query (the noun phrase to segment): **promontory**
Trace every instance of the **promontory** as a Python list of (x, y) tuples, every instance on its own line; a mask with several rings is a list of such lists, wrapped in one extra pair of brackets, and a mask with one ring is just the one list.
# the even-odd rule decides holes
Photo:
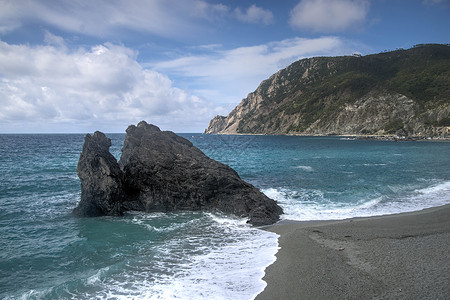
[(318, 57), (302, 59), (281, 70), (262, 82), (256, 90), (248, 95), (228, 116), (217, 116), (211, 120), (205, 133), (218, 134), (289, 134), (312, 135), (389, 135), (403, 137), (432, 138), (449, 138), (450, 132), (450, 46), (441, 44), (422, 44), (406, 50), (402, 49), (365, 56), (355, 54), (351, 56), (331, 57)]

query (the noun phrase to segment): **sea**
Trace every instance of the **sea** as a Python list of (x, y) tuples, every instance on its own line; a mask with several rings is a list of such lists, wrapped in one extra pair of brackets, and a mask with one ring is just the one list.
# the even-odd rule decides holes
[[(189, 212), (155, 213), (131, 212), (121, 217), (74, 218), (72, 211), (80, 199), (80, 182), (77, 176), (76, 169), (84, 140), (84, 134), (2, 134), (0, 138), (0, 299), (253, 299), (267, 286), (263, 279), (265, 268), (274, 262), (279, 248), (277, 235), (248, 225), (245, 219), (213, 212)], [(381, 215), (419, 210), (450, 203), (450, 142), (416, 141), (401, 142), (374, 140), (359, 140), (341, 137), (266, 136), (181, 134), (210, 157), (234, 168), (242, 179), (252, 184), (278, 203), (284, 209), (283, 220), (324, 220)], [(112, 141), (111, 152), (119, 159), (125, 134), (106, 134)]]

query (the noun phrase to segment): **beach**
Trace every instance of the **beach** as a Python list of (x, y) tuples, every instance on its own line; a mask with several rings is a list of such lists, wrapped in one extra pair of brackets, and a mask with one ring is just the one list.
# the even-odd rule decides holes
[(300, 222), (284, 221), (264, 229), (279, 234), (279, 249), (275, 263), (269, 266), (263, 279), (268, 284), (263, 292), (257, 296), (255, 300), (276, 299), (450, 299), (450, 205), (437, 207), (409, 213), (365, 218), (356, 218), (338, 221), (320, 221)]

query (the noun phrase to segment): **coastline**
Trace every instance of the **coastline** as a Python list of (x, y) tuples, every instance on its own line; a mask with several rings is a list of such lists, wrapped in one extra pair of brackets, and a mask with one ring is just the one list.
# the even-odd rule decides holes
[(309, 221), (305, 222), (285, 221), (261, 229), (276, 233), (280, 236), (278, 241), (280, 249), (276, 255), (277, 259), (273, 264), (267, 267), (263, 280), (267, 282), (266, 288), (254, 299), (258, 300), (273, 299), (367, 299), (371, 298), (384, 299), (445, 299), (450, 293), (450, 204), (413, 212), (391, 215), (333, 221)]
[(406, 137), (401, 137), (393, 135), (367, 135), (345, 134), (318, 134), (296, 133), (281, 134), (271, 133), (215, 133), (207, 133), (205, 132), (201, 134), (212, 135), (221, 135), (228, 136), (226, 135), (235, 136), (233, 135), (240, 136), (281, 136), (316, 137), (336, 137), (353, 139), (358, 140), (368, 140), (389, 141), (393, 141), (397, 142), (402, 141), (426, 141), (437, 142), (435, 141), (450, 142), (450, 137), (422, 137), (418, 136)]

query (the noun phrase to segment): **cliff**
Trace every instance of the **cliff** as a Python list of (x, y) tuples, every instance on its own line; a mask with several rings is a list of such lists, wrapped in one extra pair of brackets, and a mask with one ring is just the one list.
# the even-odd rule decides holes
[(102, 132), (95, 132), (93, 136), (87, 134), (77, 169), (81, 184), (81, 201), (74, 210), (75, 216), (84, 217), (107, 215), (116, 216), (121, 215), (126, 211), (164, 212), (185, 210), (198, 211), (220, 211), (225, 213), (248, 218), (248, 222), (257, 226), (275, 223), (283, 211), (278, 205), (253, 186), (243, 181), (235, 171), (228, 166), (209, 158), (189, 141), (169, 131), (162, 131), (157, 127), (142, 121), (136, 126), (132, 125), (128, 127), (121, 158), (119, 162), (109, 153), (111, 142)]
[(449, 137), (450, 131), (450, 45), (429, 44), (416, 46), (407, 50), (399, 50), (366, 56), (318, 57), (300, 60), (281, 70), (264, 81), (227, 116), (217, 116), (211, 120), (205, 133), (216, 134), (296, 134), (319, 135), (394, 135), (410, 137)]

